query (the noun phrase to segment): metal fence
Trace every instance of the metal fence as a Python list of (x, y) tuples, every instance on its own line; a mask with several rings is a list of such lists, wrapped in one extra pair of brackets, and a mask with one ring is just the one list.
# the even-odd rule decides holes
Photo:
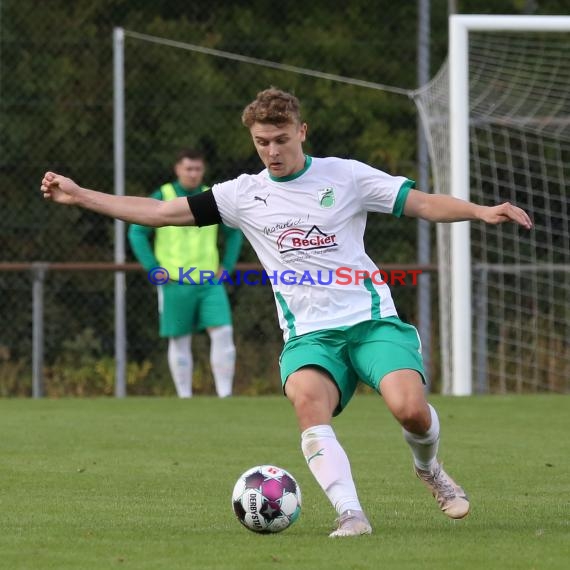
[[(269, 12), (258, 2), (181, 1), (126, 3), (108, 0), (38, 3), (27, 0), (4, 0), (1, 5), (0, 108), (2, 131), (0, 154), (1, 263), (112, 263), (116, 260), (115, 223), (93, 213), (41, 203), (37, 190), (44, 170), (62, 171), (86, 186), (113, 192), (116, 168), (113, 141), (113, 29), (119, 26), (134, 33), (126, 36), (124, 48), (124, 147), (125, 193), (145, 196), (171, 178), (174, 153), (181, 147), (196, 146), (207, 152), (209, 184), (262, 168), (240, 119), (241, 110), (259, 90), (271, 85), (294, 91), (300, 97), (310, 130), (307, 151), (316, 156), (334, 155), (359, 159), (392, 173), (417, 178), (417, 118), (413, 103), (400, 93), (335, 82), (319, 76), (310, 77), (282, 69), (272, 69), (184, 49), (181, 44), (195, 45), (399, 88), (404, 92), (417, 86), (417, 41), (427, 42), (425, 33), (416, 41), (421, 10), (431, 18), (429, 36), (433, 70), (446, 56), (448, 2), (378, 2), (371, 11), (369, 2), (361, 0), (333, 9), (329, 2), (285, 2)], [(116, 338), (115, 281), (111, 271), (64, 270), (57, 266), (14, 269), (0, 266), (0, 312), (4, 325), (0, 334), (0, 395), (29, 395), (33, 389), (33, 378), (43, 374), (45, 394), (114, 394)], [(270, 288), (232, 288), (230, 292), (235, 324), (238, 363), (236, 385), (241, 394), (278, 390), (277, 358), (282, 344)], [(142, 271), (130, 269), (124, 274), (127, 354), (125, 364), (128, 394), (173, 393), (166, 364), (166, 344), (157, 337), (156, 295)], [(370, 256), (381, 265), (418, 264), (417, 222), (371, 215), (365, 240)], [(211, 393), (206, 339), (199, 336), (194, 344), (196, 393)], [(417, 287), (395, 288), (394, 295), (400, 310), (411, 322), (418, 324)], [(438, 386), (437, 320), (433, 319), (430, 375)], [(37, 311), (41, 287), (43, 304), (43, 339), (33, 333), (34, 303)], [(479, 2), (480, 7), (498, 12), (518, 9), (512, 2)], [(239, 262), (256, 263), (254, 252), (246, 244)], [(179, 42), (179, 46), (147, 41), (137, 34)], [(426, 300), (433, 315), (437, 315), (437, 299)], [(423, 241), (432, 243), (432, 230), (428, 228)], [(124, 262), (135, 261), (127, 246)]]
[[(35, 263), (0, 263), (0, 274), (9, 275), (10, 291), (17, 291), (18, 303), (12, 307), (2, 307), (7, 320), (27, 315), (28, 333), (13, 346), (23, 352), (12, 351), (4, 344), (0, 353), (0, 396), (30, 395), (34, 397), (72, 395), (173, 394), (165, 361), (165, 343), (156, 339), (157, 320), (155, 295), (139, 263)], [(240, 393), (269, 393), (278, 391), (280, 385), (277, 365), (282, 343), (280, 332), (276, 326), (273, 297), (269, 286), (255, 287), (235, 284), (229, 287), (234, 316), (238, 359), (236, 390)], [(127, 284), (126, 299), (126, 336), (128, 340), (125, 386), (118, 385), (116, 376), (115, 347), (120, 341), (115, 324), (113, 274), (125, 274)], [(214, 393), (208, 364), (206, 339), (202, 336), (193, 341), (197, 367), (194, 377), (195, 393)], [(63, 327), (61, 316), (54, 310), (60, 298), (65, 300), (71, 291), (75, 304), (71, 319), (67, 318)], [(383, 265), (386, 271), (398, 270), (430, 273), (436, 270), (435, 266), (395, 265)], [(241, 271), (261, 269), (259, 264), (239, 262), (238, 267)], [(413, 302), (415, 293), (412, 288), (407, 297), (409, 303)], [(401, 287), (402, 298), (407, 290)], [(413, 279), (406, 279), (409, 286)]]

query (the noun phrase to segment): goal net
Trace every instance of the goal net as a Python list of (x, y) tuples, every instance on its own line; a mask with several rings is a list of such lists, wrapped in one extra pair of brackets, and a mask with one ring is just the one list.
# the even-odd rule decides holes
[[(543, 391), (569, 392), (570, 388), (570, 246), (568, 188), (570, 178), (570, 18), (560, 18), (567, 30), (488, 30), (481, 26), (470, 30), (467, 37), (468, 85), (468, 122), (465, 131), (468, 135), (468, 184), (471, 201), (488, 206), (509, 201), (528, 211), (535, 226), (530, 232), (511, 223), (494, 226), (472, 221), (468, 232), (466, 254), (471, 260), (467, 290), (471, 293), (465, 316), (472, 324), (467, 344), (459, 349), (454, 326), (455, 295), (464, 293), (451, 290), (453, 280), (461, 269), (461, 259), (453, 259), (452, 252), (462, 251), (453, 245), (452, 225), (440, 224), (438, 228), (438, 257), (440, 269), (440, 293), (443, 389), (447, 393), (463, 393), (454, 389), (459, 370), (454, 369), (454, 350), (472, 351), (466, 361), (473, 366), (464, 373), (471, 376), (474, 392)], [(435, 192), (456, 195), (452, 184), (449, 111), (450, 107), (450, 64), (446, 63), (432, 82), (415, 94), (431, 153)]]

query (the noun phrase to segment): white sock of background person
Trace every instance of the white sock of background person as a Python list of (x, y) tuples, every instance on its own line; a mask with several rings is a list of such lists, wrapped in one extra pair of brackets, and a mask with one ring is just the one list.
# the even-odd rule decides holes
[(193, 360), (191, 350), (191, 335), (176, 337), (170, 337), (168, 345), (168, 361), (170, 370), (176, 389), (177, 393), (180, 398), (188, 398), (192, 397), (192, 386)]
[(233, 337), (233, 327), (229, 325), (213, 328), (208, 330), (211, 344), (210, 353), (210, 359), (217, 395), (222, 398), (230, 396), (232, 392), (235, 369), (236, 352)]

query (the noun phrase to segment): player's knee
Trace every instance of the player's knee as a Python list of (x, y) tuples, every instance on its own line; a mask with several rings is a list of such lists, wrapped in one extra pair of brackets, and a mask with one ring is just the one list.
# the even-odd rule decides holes
[(305, 373), (295, 372), (288, 379), (285, 386), (285, 392), (287, 397), (293, 406), (296, 414), (302, 424), (307, 423), (314, 425), (330, 420), (333, 411), (338, 403), (338, 393), (332, 391), (328, 385), (328, 381), (322, 382), (320, 378)]
[(305, 410), (317, 409), (323, 405), (324, 401), (318, 394), (311, 390), (303, 389), (303, 386), (294, 386), (295, 382), (290, 379), (287, 383), (286, 388), (286, 395), (297, 412)]
[(332, 417), (332, 413), (326, 401), (321, 400), (317, 400), (309, 396), (303, 395), (297, 397), (293, 400), (291, 400), (301, 431), (313, 426), (318, 425), (328, 424)]
[(426, 406), (413, 403), (402, 404), (399, 408), (393, 412), (400, 424), (408, 431), (419, 434), (425, 433), (429, 429), (431, 420), (429, 410)]

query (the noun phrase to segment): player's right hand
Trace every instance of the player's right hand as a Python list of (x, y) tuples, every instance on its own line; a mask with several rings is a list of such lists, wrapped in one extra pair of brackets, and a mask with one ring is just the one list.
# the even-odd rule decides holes
[(63, 176), (52, 172), (46, 172), (42, 180), (41, 189), (44, 199), (50, 200), (57, 203), (72, 205), (78, 202), (78, 195), (81, 189), (74, 181), (69, 178)]

